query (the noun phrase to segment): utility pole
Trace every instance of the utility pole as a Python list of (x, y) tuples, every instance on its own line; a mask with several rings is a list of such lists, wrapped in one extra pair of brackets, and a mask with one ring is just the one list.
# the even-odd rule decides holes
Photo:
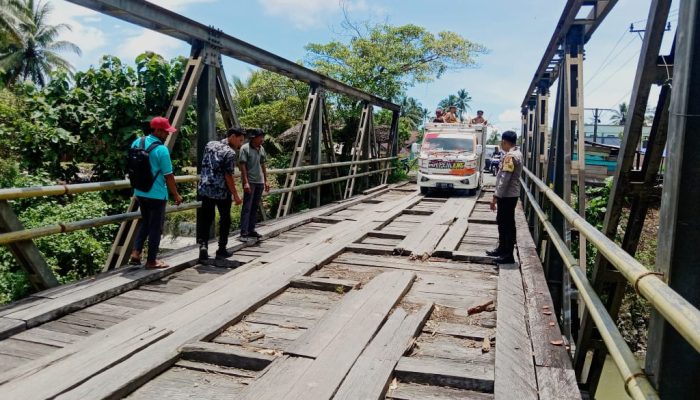
[(585, 108), (585, 110), (590, 110), (594, 112), (594, 121), (593, 142), (597, 142), (597, 134), (598, 124), (600, 121), (599, 119), (602, 114), (603, 111), (615, 111), (617, 110), (606, 108)]

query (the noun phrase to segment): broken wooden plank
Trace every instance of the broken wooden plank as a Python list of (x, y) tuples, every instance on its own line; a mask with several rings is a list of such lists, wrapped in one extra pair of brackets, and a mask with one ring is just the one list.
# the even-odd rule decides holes
[(388, 246), (376, 245), (364, 243), (352, 243), (345, 246), (345, 250), (348, 251), (362, 254), (379, 255), (389, 255), (393, 254), (394, 250), (394, 246)]
[(395, 375), (401, 380), (407, 382), (453, 387), (463, 389), (487, 392), (492, 392), (494, 388), (494, 369), (492, 365), (484, 364), (474, 364), (445, 359), (416, 357), (402, 357), (395, 370)]
[(293, 355), (315, 358), (339, 336), (344, 335), (358, 328), (353, 322), (364, 321), (365, 317), (370, 317), (369, 324), (383, 321), (388, 313), (407, 291), (415, 278), (415, 273), (404, 271), (384, 272), (374, 278), (362, 289), (348, 293), (344, 298), (321, 319), (315, 327), (309, 330), (293, 344), (286, 352)]
[(423, 332), (431, 334), (438, 334), (447, 335), (475, 340), (482, 340), (485, 338), (495, 336), (495, 330), (493, 329), (483, 327), (476, 325), (470, 325), (445, 322), (429, 321), (423, 329)]
[(349, 291), (358, 286), (359, 282), (347, 280), (317, 277), (307, 276), (299, 276), (291, 280), (290, 285), (291, 287), (312, 289), (337, 292), (342, 293)]
[(425, 305), (415, 313), (405, 316), (398, 312), (401, 308), (394, 312), (376, 336), (359, 357), (346, 377), (333, 398), (337, 400), (371, 399), (378, 399), (383, 397), (390, 383), (391, 376), (398, 361), (411, 346), (414, 340), (432, 311), (433, 304)]
[(184, 345), (180, 350), (183, 359), (191, 361), (195, 361), (224, 366), (259, 371), (268, 366), (276, 357), (246, 350), (238, 347), (206, 342), (197, 342)]
[(493, 394), (441, 386), (425, 385), (411, 383), (397, 382), (396, 388), (390, 390), (386, 398), (389, 400), (477, 400), (493, 400)]
[(520, 271), (517, 264), (504, 264), (500, 266), (498, 283), (495, 375), (496, 379), (494, 391), (496, 400), (512, 398), (513, 393), (518, 393), (519, 399), (538, 399), (537, 383), (532, 353), (532, 345), (529, 337), (526, 319), (525, 296)]

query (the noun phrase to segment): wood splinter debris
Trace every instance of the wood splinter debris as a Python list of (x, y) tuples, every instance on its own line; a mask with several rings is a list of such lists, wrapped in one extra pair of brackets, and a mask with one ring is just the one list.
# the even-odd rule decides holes
[(495, 309), (493, 305), (493, 300), (489, 300), (489, 301), (483, 304), (472, 307), (468, 309), (468, 315), (471, 315), (485, 311), (492, 311)]
[(484, 338), (482, 344), (482, 353), (486, 353), (490, 352), (491, 348), (490, 336), (489, 338), (488, 336)]

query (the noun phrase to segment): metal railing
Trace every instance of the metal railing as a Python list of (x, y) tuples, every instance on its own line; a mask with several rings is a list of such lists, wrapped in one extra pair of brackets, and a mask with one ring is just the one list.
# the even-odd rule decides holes
[[(531, 182), (579, 233), (588, 240), (633, 287), (642, 296), (662, 315), (695, 350), (700, 352), (700, 311), (671, 288), (660, 278), (658, 273), (649, 270), (588, 222), (533, 173), (524, 167), (523, 172)], [(606, 346), (625, 382), (625, 389), (634, 399), (657, 399), (658, 395), (649, 382), (591, 284), (566, 244), (559, 235), (522, 178), (524, 191), (529, 203), (561, 257), (589, 312), (597, 327)]]
[[(110, 224), (114, 224), (142, 218), (140, 212), (125, 213), (76, 221), (54, 224), (46, 226), (4, 233), (0, 233), (0, 245), (6, 245), (15, 242), (91, 228)], [(0, 201), (49, 196), (55, 196), (91, 192), (127, 189), (131, 187), (129, 180), (112, 181), (78, 184), (57, 185), (0, 189)], [(391, 171), (396, 167), (388, 167), (367, 172), (298, 185), (288, 188), (270, 190), (265, 196), (303, 190), (352, 179)], [(342, 162), (305, 166), (293, 168), (273, 169), (268, 170), (268, 174), (282, 174), (292, 172), (299, 172), (346, 166), (388, 162), (397, 159), (397, 157), (388, 157), (379, 159), (365, 160), (354, 162)], [(199, 201), (166, 208), (166, 213), (180, 212), (198, 208), (202, 205)], [(176, 183), (190, 183), (199, 181), (199, 177), (194, 174), (175, 177)]]

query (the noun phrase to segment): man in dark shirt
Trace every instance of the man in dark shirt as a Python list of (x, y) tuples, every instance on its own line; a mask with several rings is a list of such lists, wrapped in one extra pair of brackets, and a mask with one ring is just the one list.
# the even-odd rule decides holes
[(198, 227), (197, 238), (199, 245), (199, 256), (200, 260), (208, 259), (208, 244), (210, 231), (215, 215), (215, 206), (219, 211), (219, 241), (216, 259), (229, 258), (232, 254), (226, 249), (231, 222), (230, 215), (232, 200), (239, 206), (242, 202), (236, 188), (233, 176), (236, 162), (236, 156), (234, 149), (239, 150), (245, 137), (243, 130), (235, 128), (227, 130), (227, 138), (210, 142), (205, 146), (198, 188), (198, 195), (202, 203), (202, 224)]

